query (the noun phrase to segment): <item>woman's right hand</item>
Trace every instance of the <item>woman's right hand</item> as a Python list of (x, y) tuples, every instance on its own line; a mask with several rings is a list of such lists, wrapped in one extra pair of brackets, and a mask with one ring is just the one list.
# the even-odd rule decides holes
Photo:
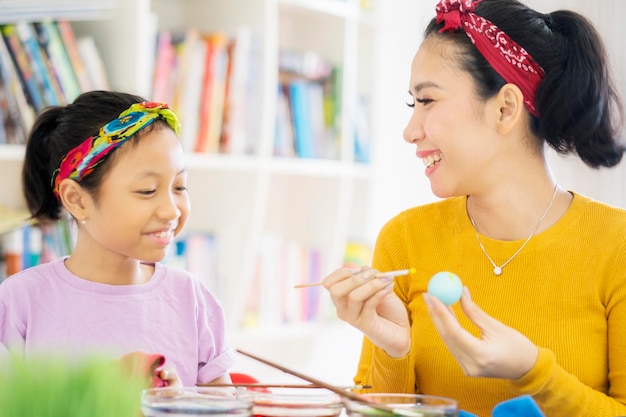
[(398, 358), (404, 356), (409, 352), (411, 344), (410, 335), (410, 326), (406, 308), (393, 291), (393, 279), (376, 278), (376, 270), (364, 267), (360, 271), (355, 273), (353, 269), (341, 268), (333, 272), (323, 280), (323, 285), (329, 292), (337, 311), (337, 316), (342, 320), (357, 328), (377, 346), (383, 349), (389, 356)]

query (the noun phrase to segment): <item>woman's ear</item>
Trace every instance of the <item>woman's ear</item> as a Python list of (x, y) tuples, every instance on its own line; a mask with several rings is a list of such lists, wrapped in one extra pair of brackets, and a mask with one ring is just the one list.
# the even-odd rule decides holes
[(512, 130), (518, 126), (520, 122), (524, 121), (524, 117), (525, 111), (523, 94), (517, 85), (510, 83), (506, 83), (500, 90), (496, 98), (497, 105), (499, 113), (497, 123), (499, 133), (505, 135), (509, 134)]
[(88, 217), (87, 211), (92, 197), (75, 181), (71, 179), (63, 179), (59, 185), (59, 197), (62, 204), (65, 208), (74, 218), (79, 220)]

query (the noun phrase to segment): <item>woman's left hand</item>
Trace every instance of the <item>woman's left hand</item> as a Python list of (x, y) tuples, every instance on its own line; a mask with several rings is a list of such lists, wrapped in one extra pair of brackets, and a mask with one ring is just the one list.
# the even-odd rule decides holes
[(477, 338), (461, 327), (453, 311), (436, 298), (425, 293), (424, 297), (434, 324), (447, 347), (460, 365), (467, 376), (499, 378), (514, 380), (521, 377), (531, 370), (535, 363), (538, 355), (538, 348), (525, 336), (488, 315), (475, 304), (469, 295), (469, 291), (465, 288), (460, 301), (463, 312), (480, 330), (480, 337)]

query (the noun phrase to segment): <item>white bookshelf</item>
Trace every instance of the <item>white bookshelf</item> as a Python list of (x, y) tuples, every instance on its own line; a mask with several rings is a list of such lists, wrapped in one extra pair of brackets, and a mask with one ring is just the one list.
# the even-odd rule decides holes
[[(258, 102), (252, 110), (259, 113), (255, 155), (187, 154), (192, 212), (186, 229), (215, 233), (219, 243), (219, 279), (225, 288), (219, 295), (225, 308), (232, 331), (239, 334), (243, 311), (242, 295), (250, 288), (258, 250), (264, 235), (275, 235), (318, 247), (322, 254), (321, 273), (326, 274), (342, 264), (345, 243), (350, 239), (373, 241), (363, 231), (368, 231), (371, 171), (370, 166), (353, 162), (354, 154), (353, 132), (355, 120), (355, 97), (359, 94), (367, 95), (372, 103), (376, 102), (375, 87), (377, 21), (376, 14), (361, 10), (357, 0), (142, 0), (101, 2), (96, 7), (90, 1), (28, 0), (11, 3), (10, 14), (0, 17), (3, 23), (25, 19), (33, 21), (49, 16), (70, 19), (77, 35), (87, 34), (94, 37), (106, 67), (112, 88), (149, 96), (154, 36), (157, 30), (194, 27), (201, 31), (219, 30), (232, 35), (241, 25), (249, 28), (258, 43)], [(337, 160), (282, 158), (272, 156), (278, 76), (278, 51), (282, 48), (316, 52), (343, 68), (342, 86), (341, 143)], [(0, 146), (1, 205), (12, 208), (23, 208), (19, 180), (24, 146)], [(262, 328), (251, 332), (255, 335), (262, 334)]]

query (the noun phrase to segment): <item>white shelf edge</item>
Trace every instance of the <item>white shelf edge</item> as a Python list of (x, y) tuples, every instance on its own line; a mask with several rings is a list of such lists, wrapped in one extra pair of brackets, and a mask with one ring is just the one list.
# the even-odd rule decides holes
[(213, 171), (234, 172), (238, 173), (243, 172), (258, 172), (260, 165), (259, 158), (255, 156), (243, 155), (209, 154), (190, 153), (186, 153), (185, 158), (189, 170), (198, 171)]
[(2, 13), (0, 16), (0, 24), (13, 23), (21, 21), (38, 21), (46, 19), (59, 20), (89, 20), (104, 19), (110, 17), (112, 12), (116, 6), (117, 0), (101, 0), (97, 2), (85, 0), (67, 0), (63, 1), (59, 0), (46, 1), (42, 0), (0, 0), (0, 4), (2, 8)]
[(366, 176), (370, 166), (361, 166), (349, 162), (334, 160), (295, 158), (272, 158), (269, 167), (270, 173), (277, 175), (292, 175), (325, 178), (344, 177), (348, 178)]
[(279, 0), (279, 4), (290, 7), (297, 8), (309, 11), (313, 11), (331, 16), (357, 21), (363, 24), (374, 27), (378, 25), (379, 19), (376, 17), (375, 10), (368, 10), (360, 7), (352, 1), (328, 0)]
[(356, 19), (359, 15), (359, 11), (353, 2), (336, 0), (279, 0), (279, 4), (321, 13), (338, 17)]
[(0, 161), (8, 161), (19, 162), (24, 159), (25, 149), (25, 145), (5, 144), (0, 144)]

